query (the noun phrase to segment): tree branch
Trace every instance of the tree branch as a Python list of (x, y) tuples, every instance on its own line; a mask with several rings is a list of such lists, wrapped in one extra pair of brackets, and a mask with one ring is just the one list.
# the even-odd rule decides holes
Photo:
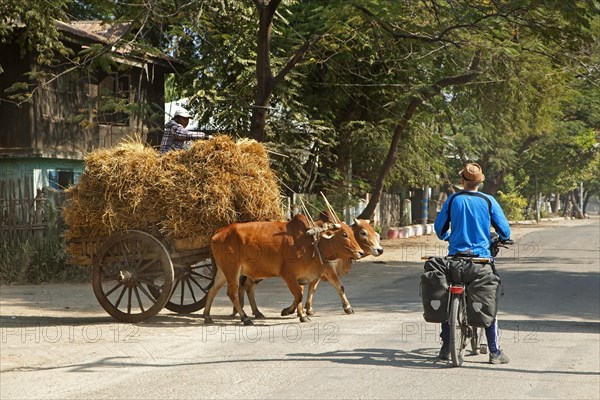
[(421, 95), (412, 97), (401, 119), (395, 127), (388, 153), (384, 161), (379, 174), (372, 190), (369, 202), (358, 218), (367, 219), (372, 219), (377, 205), (382, 195), (385, 180), (391, 171), (397, 159), (400, 140), (406, 135), (409, 123), (424, 100), (431, 98), (441, 93), (441, 90), (447, 86), (465, 84), (475, 79), (481, 73), (478, 69), (481, 55), (481, 51), (477, 49), (471, 61), (468, 72), (464, 74), (440, 79), (425, 90), (421, 91)]
[(313, 44), (321, 38), (323, 37), (321, 35), (320, 37), (310, 40), (305, 41), (303, 44), (287, 62), (286, 64), (280, 71), (272, 80), (272, 86), (274, 87), (282, 81), (285, 77), (295, 66), (303, 57), (310, 47)]

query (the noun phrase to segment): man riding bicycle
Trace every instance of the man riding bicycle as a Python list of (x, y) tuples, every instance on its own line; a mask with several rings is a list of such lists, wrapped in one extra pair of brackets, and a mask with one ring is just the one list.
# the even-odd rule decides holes
[[(469, 163), (460, 171), (461, 183), (464, 190), (451, 195), (444, 204), (434, 223), (435, 232), (439, 239), (449, 241), (448, 255), (453, 256), (482, 257), (491, 257), (490, 248), (491, 243), (490, 239), (491, 227), (493, 227), (502, 240), (509, 240), (511, 231), (509, 224), (499, 204), (492, 196), (478, 192), (478, 188), (485, 178), (481, 167), (475, 163)], [(509, 363), (509, 358), (498, 348), (498, 326), (495, 318), (490, 326), (485, 329), (489, 352), (489, 361), (493, 364)], [(443, 360), (450, 360), (450, 330), (448, 322), (443, 322), (441, 331), (442, 346), (438, 357)]]

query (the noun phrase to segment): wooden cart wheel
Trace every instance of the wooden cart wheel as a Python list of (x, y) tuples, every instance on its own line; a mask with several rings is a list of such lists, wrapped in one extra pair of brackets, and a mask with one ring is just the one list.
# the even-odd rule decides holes
[[(173, 266), (168, 252), (161, 242), (149, 234), (139, 231), (130, 231), (125, 233), (112, 236), (101, 245), (94, 260), (92, 282), (95, 295), (100, 304), (108, 313), (119, 321), (133, 323), (141, 322), (157, 314), (164, 306), (171, 296), (174, 277)], [(149, 288), (155, 295), (151, 294)]]
[[(200, 310), (205, 307), (207, 293), (212, 286), (214, 281), (215, 271), (210, 258), (188, 266), (175, 266), (175, 280), (171, 297), (164, 307), (171, 311), (186, 314), (195, 312)], [(158, 295), (158, 293), (154, 288), (150, 287), (151, 295)]]

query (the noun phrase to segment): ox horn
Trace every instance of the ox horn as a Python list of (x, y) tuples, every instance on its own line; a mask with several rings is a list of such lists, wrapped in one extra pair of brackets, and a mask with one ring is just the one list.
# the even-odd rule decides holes
[(324, 233), (320, 236), (323, 238), (328, 239), (332, 239), (334, 235), (331, 233)]
[(353, 219), (354, 224), (358, 226), (360, 225), (360, 221), (356, 218)]

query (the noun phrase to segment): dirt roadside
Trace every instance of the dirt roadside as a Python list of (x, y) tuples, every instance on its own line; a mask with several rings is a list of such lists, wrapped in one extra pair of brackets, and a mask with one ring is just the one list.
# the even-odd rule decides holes
[[(54, 284), (0, 286), (0, 323), (9, 326), (22, 323), (31, 324), (64, 324), (63, 317), (68, 316), (70, 323), (85, 323), (103, 321), (111, 321), (100, 307), (93, 293), (90, 283), (76, 283), (67, 282)], [(390, 266), (398, 266), (409, 265), (422, 262), (421, 257), (430, 255), (443, 256), (447, 254), (447, 243), (440, 240), (434, 234), (402, 239), (382, 239), (384, 254), (378, 257), (368, 257), (357, 262), (352, 274), (345, 279), (346, 283), (357, 279), (357, 270), (363, 266), (383, 264)], [(590, 220), (561, 220), (536, 224), (520, 225), (512, 225), (512, 237), (516, 242), (512, 249), (506, 251), (505, 255), (511, 257), (510, 251), (528, 248), (527, 234), (534, 231), (544, 229), (563, 229), (573, 226), (589, 224)], [(286, 289), (282, 286), (279, 290), (287, 296)], [(335, 300), (337, 295), (331, 291)], [(223, 290), (220, 296), (225, 296)], [(278, 281), (272, 285), (277, 286)], [(499, 256), (503, 256), (502, 251)]]
[[(384, 254), (376, 259), (370, 257), (364, 262), (388, 262), (395, 261), (416, 262), (421, 261), (421, 257), (430, 255), (443, 256), (447, 254), (447, 243), (438, 239), (434, 233), (430, 235), (426, 235), (400, 239), (386, 239), (382, 240), (382, 246), (384, 249)], [(526, 235), (534, 230), (545, 229), (559, 229), (563, 227), (582, 225), (589, 224), (590, 220), (579, 220), (558, 219), (554, 220), (537, 223), (515, 224), (511, 226), (511, 237), (515, 242), (516, 247), (520, 245)], [(598, 220), (598, 215), (591, 218)]]

